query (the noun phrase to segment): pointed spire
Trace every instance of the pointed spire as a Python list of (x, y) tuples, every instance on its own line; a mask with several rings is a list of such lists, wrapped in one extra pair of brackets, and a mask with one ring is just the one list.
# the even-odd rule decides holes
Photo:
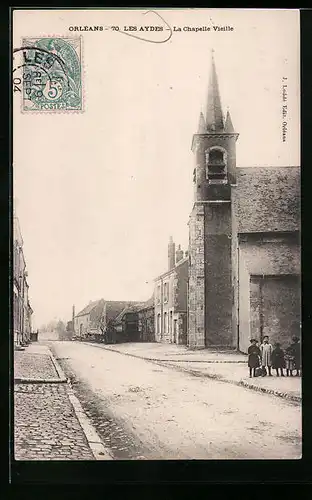
[(227, 110), (227, 113), (225, 123), (224, 131), (227, 133), (231, 133), (235, 132), (232, 122), (229, 110)]
[(200, 134), (203, 134), (207, 132), (207, 129), (204, 116), (202, 112), (201, 111), (199, 119), (198, 132), (196, 133)]
[(223, 131), (224, 128), (222, 110), (218, 82), (214, 58), (214, 50), (212, 49), (211, 67), (209, 84), (208, 89), (208, 95), (206, 117), (206, 125), (209, 132), (216, 132)]

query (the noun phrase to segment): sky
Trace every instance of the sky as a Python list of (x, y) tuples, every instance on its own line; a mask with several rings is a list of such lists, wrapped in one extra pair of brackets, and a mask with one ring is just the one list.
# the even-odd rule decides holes
[[(152, 295), (154, 277), (167, 270), (167, 246), (170, 235), (185, 250), (188, 245), (188, 218), (192, 208), (193, 196), (192, 177), (194, 162), (191, 146), (192, 136), (197, 130), (199, 114), (205, 107), (212, 47), (215, 55), (223, 112), (229, 107), (235, 129), (240, 134), (237, 144), (237, 165), (241, 167), (299, 165), (299, 60), (299, 15), (297, 11), (179, 9), (157, 11), (170, 26), (182, 27), (182, 32), (175, 31), (167, 43), (151, 43), (108, 30), (101, 32), (82, 32), (84, 113), (22, 113), (20, 94), (13, 94), (13, 165), (15, 209), (20, 221), (28, 272), (30, 301), (34, 310), (34, 324), (38, 327), (56, 317), (69, 321), (73, 303), (79, 311), (91, 300), (146, 300)], [(156, 14), (143, 15), (145, 11), (57, 11), (15, 11), (13, 22), (13, 46), (20, 46), (22, 37), (62, 36), (73, 37), (68, 26), (119, 25), (165, 25)], [(287, 77), (288, 130), (286, 142), (282, 142), (282, 78)], [(233, 25), (234, 31), (183, 31), (183, 27)], [(163, 34), (145, 35), (155, 39)]]

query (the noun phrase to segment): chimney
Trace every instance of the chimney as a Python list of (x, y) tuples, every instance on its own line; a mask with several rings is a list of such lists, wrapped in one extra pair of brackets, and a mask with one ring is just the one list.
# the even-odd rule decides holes
[(175, 244), (173, 241), (173, 239), (171, 235), (169, 239), (168, 250), (168, 269), (169, 271), (175, 267)]
[(176, 263), (180, 262), (179, 261), (183, 259), (184, 252), (183, 251), (181, 248), (181, 245), (178, 245), (178, 248), (176, 252)]

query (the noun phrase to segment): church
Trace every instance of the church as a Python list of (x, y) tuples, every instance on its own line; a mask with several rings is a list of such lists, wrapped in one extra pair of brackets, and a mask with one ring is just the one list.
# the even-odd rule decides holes
[(193, 177), (194, 191), (194, 201), (189, 220), (188, 280), (187, 305), (187, 345), (194, 350), (212, 347), (231, 347), (247, 353), (250, 338), (262, 340), (264, 335), (269, 335), (271, 343), (278, 341), (284, 346), (290, 342), (292, 336), (301, 336), (300, 234), (300, 169), (299, 165), (274, 167), (240, 167), (236, 165), (236, 146), (239, 137), (229, 111), (224, 116), (221, 104), (215, 60), (212, 55), (206, 114), (200, 113), (198, 129), (193, 137), (192, 146), (195, 162)]

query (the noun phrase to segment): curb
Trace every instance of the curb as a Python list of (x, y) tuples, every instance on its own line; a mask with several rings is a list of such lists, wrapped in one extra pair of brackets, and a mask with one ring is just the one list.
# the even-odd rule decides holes
[[(257, 386), (243, 380), (234, 380), (224, 379), (223, 377), (216, 374), (204, 374), (200, 372), (182, 367), (177, 365), (169, 364), (179, 362), (175, 360), (162, 360), (153, 358), (149, 358), (136, 355), (119, 351), (120, 350), (113, 349), (87, 342), (82, 342), (82, 343), (103, 349), (107, 351), (115, 352), (124, 355), (152, 362), (160, 366), (164, 366), (186, 373), (190, 374), (197, 377), (203, 377), (208, 378), (222, 382), (246, 388), (254, 391), (276, 396), (301, 405), (302, 400), (301, 396), (292, 395), (287, 393), (283, 393), (277, 390), (272, 389), (268, 389), (264, 387)], [(241, 364), (244, 361), (240, 361)]]
[(168, 359), (154, 358), (142, 356), (136, 354), (125, 352), (115, 349), (104, 347), (106, 344), (98, 345), (94, 343), (86, 342), (80, 342), (83, 344), (92, 346), (104, 349), (108, 351), (115, 352), (121, 354), (148, 361), (157, 362), (172, 362), (202, 363), (214, 364), (217, 363), (236, 363), (234, 364), (241, 363), (246, 363), (246, 360), (196, 360), (174, 359)]
[(61, 367), (57, 361), (56, 360), (50, 349), (48, 347), (51, 359), (51, 360), (55, 368), (59, 378), (61, 382), (67, 382), (67, 378), (64, 373)]
[(28, 378), (24, 377), (26, 378), (14, 378), (14, 383), (17, 384), (53, 384), (66, 383), (67, 381), (67, 379), (52, 378), (48, 379), (36, 379)]
[(68, 381), (68, 395), (71, 403), (74, 409), (76, 416), (85, 435), (89, 446), (96, 460), (113, 460), (113, 458), (109, 451), (105, 448), (100, 438), (83, 409), (78, 399), (74, 394), (73, 390), (70, 383)]
[(223, 377), (216, 374), (205, 374), (193, 370), (189, 370), (182, 367), (176, 367), (170, 364), (166, 365), (165, 363), (158, 363), (162, 366), (165, 366), (178, 369), (180, 371), (199, 377), (203, 377), (213, 379), (222, 382), (242, 387), (242, 386), (246, 388), (254, 391), (272, 395), (294, 402), (298, 403), (302, 403), (302, 397), (281, 392), (273, 389), (269, 389), (265, 387), (257, 386), (243, 380), (236, 380), (224, 379)]

